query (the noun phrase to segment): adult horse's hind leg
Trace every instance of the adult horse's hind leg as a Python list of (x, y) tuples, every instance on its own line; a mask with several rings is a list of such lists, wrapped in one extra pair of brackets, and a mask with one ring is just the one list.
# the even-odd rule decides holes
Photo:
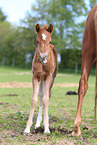
[(90, 56), (86, 56), (85, 58), (85, 55), (83, 59), (82, 60), (81, 76), (80, 83), (79, 82), (78, 96), (79, 96), (78, 99), (77, 113), (75, 118), (74, 125), (74, 130), (71, 135), (74, 136), (80, 136), (81, 134), (80, 128), (81, 120), (81, 113), (83, 100), (85, 95), (88, 88), (88, 79), (90, 71), (94, 61), (94, 59), (90, 53)]
[(38, 99), (37, 95), (38, 97), (39, 90), (40, 82), (38, 82), (38, 79), (33, 77), (33, 93), (31, 101), (31, 108), (29, 117), (26, 128), (24, 131), (24, 133), (30, 133), (30, 128), (33, 123), (33, 119), (32, 121), (33, 117), (33, 116), (36, 104), (37, 104)]

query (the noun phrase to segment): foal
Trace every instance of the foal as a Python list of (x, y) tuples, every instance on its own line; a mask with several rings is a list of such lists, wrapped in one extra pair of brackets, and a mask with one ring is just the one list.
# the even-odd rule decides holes
[(50, 45), (51, 39), (51, 35), (53, 31), (53, 26), (51, 23), (47, 29), (47, 25), (45, 25), (41, 28), (39, 24), (38, 23), (35, 27), (35, 28), (37, 35), (37, 40), (38, 46), (35, 53), (32, 64), (32, 68), (33, 76), (32, 80), (33, 86), (33, 93), (31, 101), (31, 108), (29, 117), (26, 128), (24, 131), (24, 133), (30, 133), (30, 128), (33, 123), (33, 116), (36, 104), (37, 104), (38, 98), (37, 96), (39, 95), (39, 111), (35, 128), (39, 127), (41, 122), (42, 122), (42, 106), (44, 106), (44, 133), (50, 133), (49, 126), (48, 108), (49, 102), (49, 98), (51, 95), (51, 89), (53, 85), (54, 80), (56, 76), (58, 69), (57, 55), (57, 51), (55, 47), (51, 44)]

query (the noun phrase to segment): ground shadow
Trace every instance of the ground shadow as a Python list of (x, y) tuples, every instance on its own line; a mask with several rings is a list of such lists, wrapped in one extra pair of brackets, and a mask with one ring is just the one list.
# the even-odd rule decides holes
[[(61, 134), (70, 134), (72, 131), (67, 130), (63, 128), (61, 129), (57, 127), (53, 127), (55, 128), (50, 128), (50, 131), (51, 133), (58, 132)], [(31, 131), (31, 135), (32, 134), (44, 133), (44, 127), (40, 127), (36, 129), (32, 129)]]

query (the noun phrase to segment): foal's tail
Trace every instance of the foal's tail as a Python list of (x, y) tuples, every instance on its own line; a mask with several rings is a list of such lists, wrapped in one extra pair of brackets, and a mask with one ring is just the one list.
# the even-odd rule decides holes
[[(96, 62), (96, 81), (95, 94), (95, 105), (94, 109), (95, 113), (94, 120), (95, 118), (95, 125), (96, 123), (96, 118), (97, 110), (96, 112), (97, 108), (97, 59)], [(94, 24), (95, 22), (95, 32), (96, 36), (95, 34), (96, 39), (95, 37), (96, 41), (95, 39), (96, 45), (96, 59), (97, 57), (97, 10), (96, 10), (94, 18), (95, 19)]]

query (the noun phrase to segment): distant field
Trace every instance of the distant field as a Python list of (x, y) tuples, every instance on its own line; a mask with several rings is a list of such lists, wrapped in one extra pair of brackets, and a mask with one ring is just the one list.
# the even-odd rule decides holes
[(32, 79), (32, 74), (31, 70), (27, 70), (15, 68), (4, 67), (0, 67), (0, 143), (5, 145), (5, 144), (9, 145), (7, 144), (19, 145), (17, 144), (26, 145), (36, 144), (47, 145), (51, 145), (55, 144), (57, 145), (74, 144), (78, 145), (79, 144), (90, 144), (96, 145), (97, 143), (97, 126), (95, 126), (94, 121), (94, 105), (95, 77), (94, 75), (90, 75), (89, 82), (89, 88), (83, 102), (82, 119), (81, 129), (82, 133), (82, 138), (80, 137), (70, 137), (68, 136), (71, 132), (73, 129), (73, 124), (76, 113), (78, 96), (76, 95), (70, 95), (72, 96), (66, 95), (66, 92), (71, 90), (73, 91), (77, 91), (80, 77), (80, 74), (66, 73), (58, 73), (57, 77), (56, 78), (54, 86), (52, 89), (52, 96), (50, 100), (49, 107), (49, 112), (50, 126), (51, 134), (43, 134), (43, 123), (41, 127), (36, 130), (34, 128), (35, 123), (38, 112), (38, 103), (35, 111), (34, 120), (34, 124), (31, 129), (31, 131), (32, 135), (28, 135), (28, 136), (22, 134), (25, 128), (26, 124), (29, 114), (31, 101), (32, 91), (33, 90), (31, 85)]

